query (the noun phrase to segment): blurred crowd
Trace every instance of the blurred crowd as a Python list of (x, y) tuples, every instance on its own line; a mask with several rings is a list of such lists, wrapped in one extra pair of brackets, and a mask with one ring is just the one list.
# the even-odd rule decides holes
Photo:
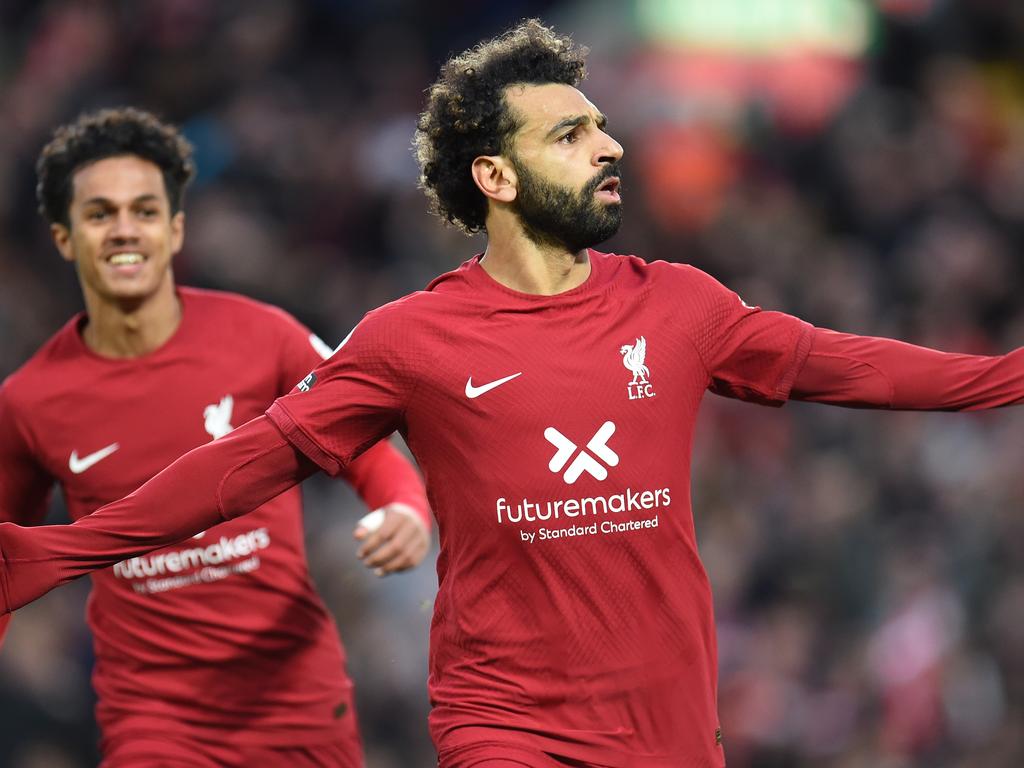
[[(871, 38), (860, 52), (764, 60), (708, 55), (647, 37), (638, 21), (659, 2), (555, 2), (185, 0), (9, 0), (0, 11), (0, 377), (12, 372), (81, 305), (76, 277), (55, 251), (35, 210), (33, 162), (53, 127), (85, 109), (131, 103), (180, 125), (196, 147), (199, 175), (187, 198), (187, 244), (176, 265), (179, 282), (235, 290), (281, 305), (329, 339), (341, 339), (366, 310), (416, 289), (484, 248), (428, 216), (409, 146), (424, 92), (444, 58), (524, 17), (537, 15), (593, 47), (585, 91), (610, 118), (610, 132), (624, 144), (624, 227), (605, 249), (695, 264), (737, 290), (748, 303), (793, 313), (820, 327), (902, 339), (952, 351), (994, 354), (1024, 345), (1024, 4), (1010, 0), (863, 0)], [(720, 710), (730, 768), (1012, 768), (1024, 762), (1024, 408), (984, 414), (870, 413), (792, 403), (778, 412), (708, 396), (699, 426), (693, 487), (700, 547), (715, 589), (721, 661)], [(360, 511), (345, 488), (316, 479), (307, 484), (309, 551), (313, 572), (349, 650), (370, 768), (417, 768), (434, 764), (426, 727), (426, 646), (435, 576), (431, 567), (381, 581), (362, 572), (350, 533)], [(17, 614), (0, 656), (0, 765), (16, 768), (76, 768), (96, 764), (88, 638), (82, 611), (88, 584), (61, 589)], [(765, 7), (805, 0), (750, 0)]]

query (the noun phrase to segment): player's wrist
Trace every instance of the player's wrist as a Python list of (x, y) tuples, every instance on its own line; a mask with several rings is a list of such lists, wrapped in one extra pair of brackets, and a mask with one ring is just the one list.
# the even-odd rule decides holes
[(409, 516), (423, 526), (424, 530), (428, 533), (432, 528), (432, 516), (429, 507), (421, 501), (409, 499), (395, 499), (382, 507), (383, 509), (390, 510)]
[(385, 505), (384, 509), (408, 516), (422, 527), (425, 533), (429, 533), (431, 529), (431, 522), (429, 509), (424, 506), (397, 500)]

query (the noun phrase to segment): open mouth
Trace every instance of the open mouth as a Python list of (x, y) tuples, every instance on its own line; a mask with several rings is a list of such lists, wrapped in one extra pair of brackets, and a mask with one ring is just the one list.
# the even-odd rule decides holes
[(116, 266), (126, 266), (132, 264), (140, 264), (145, 260), (145, 256), (135, 251), (131, 251), (126, 253), (114, 253), (106, 258), (106, 263)]
[(120, 252), (109, 255), (105, 261), (112, 266), (117, 267), (129, 267), (139, 265), (146, 261), (146, 257), (142, 254), (138, 252)]
[(610, 177), (600, 184), (596, 190), (596, 194), (604, 199), (611, 201), (620, 201), (620, 196), (619, 192), (620, 188), (620, 179), (617, 177)]

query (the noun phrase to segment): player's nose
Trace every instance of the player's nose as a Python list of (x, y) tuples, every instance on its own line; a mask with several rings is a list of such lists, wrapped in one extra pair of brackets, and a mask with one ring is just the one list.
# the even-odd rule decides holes
[(108, 235), (111, 239), (120, 241), (136, 239), (139, 235), (139, 230), (138, 223), (130, 211), (119, 211), (112, 219), (112, 223)]
[(617, 162), (621, 159), (624, 153), (624, 149), (621, 144), (610, 135), (601, 130), (600, 136), (601, 140), (598, 144), (595, 154), (594, 160), (596, 165), (600, 165)]

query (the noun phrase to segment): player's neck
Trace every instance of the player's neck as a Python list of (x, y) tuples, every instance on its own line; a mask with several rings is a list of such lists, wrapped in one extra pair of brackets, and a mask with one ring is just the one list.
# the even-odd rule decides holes
[(490, 277), (506, 287), (519, 292), (537, 295), (554, 295), (574, 289), (580, 285), (589, 277), (591, 268), (587, 249), (573, 253), (562, 248), (538, 244), (526, 236), (520, 227), (510, 228), (506, 231), (494, 231), (493, 222), (488, 220), (488, 245), (480, 264)]
[(88, 321), (82, 332), (83, 341), (90, 350), (103, 357), (118, 358), (138, 357), (155, 351), (168, 341), (180, 325), (182, 313), (179, 299), (175, 293), (173, 280), (168, 280), (155, 294), (137, 302), (117, 302), (86, 292), (85, 299)]

